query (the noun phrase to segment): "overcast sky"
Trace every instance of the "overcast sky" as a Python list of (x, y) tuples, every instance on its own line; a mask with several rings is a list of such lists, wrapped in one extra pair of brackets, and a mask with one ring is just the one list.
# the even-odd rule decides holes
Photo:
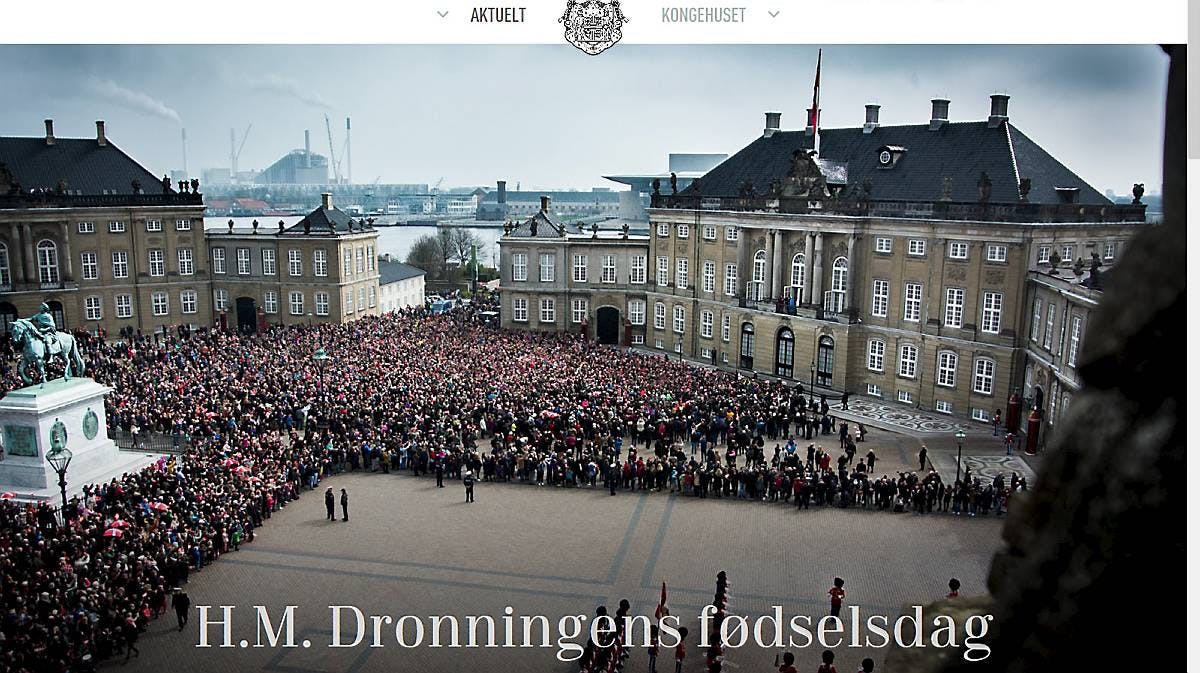
[[(612, 186), (601, 174), (665, 171), (668, 152), (735, 152), (761, 133), (764, 110), (782, 111), (784, 129), (801, 128), (811, 99), (816, 46), (619, 46), (592, 58), (569, 46), (408, 46), (276, 47), (0, 46), (0, 59), (10, 66), (0, 71), (0, 135), (41, 135), (43, 118), (54, 118), (59, 137), (92, 137), (95, 119), (106, 119), (109, 138), (157, 174), (182, 166), (180, 127), (187, 128), (189, 172), (229, 165), (229, 129), (254, 125), (239, 162), (241, 168), (262, 168), (303, 143), (303, 130), (311, 129), (314, 152), (329, 154), (323, 115), (331, 117), (336, 148), (341, 149), (346, 115), (353, 119), (352, 157), (354, 182), (444, 182), (444, 186), (493, 183), (502, 178), (525, 189)], [(1125, 192), (1137, 181), (1158, 192), (1167, 60), (1156, 46), (831, 46), (824, 49), (821, 98), (823, 126), (861, 125), (864, 103), (880, 103), (883, 124), (926, 122), (932, 97), (949, 97), (951, 120), (986, 119), (989, 93), (1009, 93), (1011, 121), (1097, 188)]]

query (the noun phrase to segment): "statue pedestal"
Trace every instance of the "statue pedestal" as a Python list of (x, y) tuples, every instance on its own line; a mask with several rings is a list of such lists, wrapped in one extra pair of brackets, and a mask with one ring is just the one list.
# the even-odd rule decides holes
[(56, 432), (65, 435), (65, 447), (74, 454), (66, 473), (68, 496), (79, 493), (85, 484), (105, 482), (124, 473), (138, 470), (158, 459), (158, 454), (120, 450), (108, 436), (104, 398), (112, 389), (89, 378), (76, 377), (69, 381), (57, 380), (12, 391), (0, 400), (0, 435), (3, 439), (3, 452), (0, 456), (0, 491), (14, 492), (19, 500), (59, 500), (58, 476), (45, 458), (51, 449), (51, 435)]

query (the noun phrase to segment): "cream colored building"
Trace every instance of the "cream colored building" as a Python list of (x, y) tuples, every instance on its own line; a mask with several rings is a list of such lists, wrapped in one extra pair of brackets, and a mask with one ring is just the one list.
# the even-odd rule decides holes
[(48, 303), (60, 329), (104, 330), (113, 334), (126, 327), (149, 333), (180, 324), (207, 325), (211, 318), (208, 268), (204, 242), (202, 197), (192, 185), (165, 184), (109, 141), (103, 122), (97, 122), (95, 138), (59, 138), (54, 135), (53, 122), (47, 119), (43, 137), (0, 137), (0, 332), (6, 333), (12, 320), (34, 314), (42, 302)]
[[(611, 321), (626, 330), (630, 302), (644, 302), (644, 336), (601, 338), (603, 342), (628, 344), (640, 338), (649, 349), (786, 380), (829, 392), (847, 391), (931, 411), (985, 421), (1028, 386), (1025, 365), (1035, 280), (1056, 262), (1063, 267), (1095, 255), (1103, 270), (1118, 260), (1126, 242), (1144, 226), (1144, 205), (1115, 205), (1009, 124), (1006, 96), (993, 96), (987, 121), (950, 123), (947, 101), (934, 100), (930, 123), (890, 127), (878, 124), (878, 106), (868, 106), (863, 128), (821, 130), (821, 155), (813, 157), (814, 131), (780, 131), (778, 114), (769, 113), (763, 135), (678, 194), (655, 193), (650, 211), (650, 240), (621, 239), (592, 245), (611, 248), (618, 279), (631, 277), (631, 259), (645, 260), (639, 283), (613, 291), (588, 269), (587, 282), (571, 284), (572, 265), (583, 247), (572, 235), (550, 234), (532, 218), (501, 239), (503, 325), (513, 327), (574, 329), (561, 310), (543, 321), (542, 305), (584, 308), (593, 334), (612, 335)], [(626, 307), (617, 316), (596, 314), (600, 306)], [(547, 261), (553, 261), (554, 275), (544, 273)]]
[(379, 315), (379, 274), (377, 250), (378, 232), (364, 220), (357, 220), (333, 206), (331, 194), (322, 194), (322, 205), (290, 227), (279, 225), (274, 229), (229, 227), (225, 230), (211, 228), (206, 236), (212, 279), (214, 322), (234, 329), (254, 331), (269, 325), (315, 322), (346, 322), (367, 315)]

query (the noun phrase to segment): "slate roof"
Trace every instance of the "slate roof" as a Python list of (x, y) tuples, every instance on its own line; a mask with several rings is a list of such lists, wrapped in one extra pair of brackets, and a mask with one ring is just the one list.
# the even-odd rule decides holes
[[(539, 211), (532, 216), (516, 226), (508, 236), (520, 238), (538, 238), (559, 239), (565, 235), (565, 225), (544, 211)], [(536, 222), (536, 233), (534, 228)]]
[[(943, 197), (944, 177), (953, 180), (950, 198), (954, 201), (972, 202), (980, 199), (977, 184), (981, 172), (986, 172), (992, 184), (992, 203), (1019, 202), (1018, 178), (1031, 177), (1030, 203), (1061, 203), (1055, 188), (1079, 188), (1077, 203), (1106, 205), (1112, 202), (1008, 122), (991, 129), (986, 121), (946, 123), (937, 131), (930, 131), (928, 124), (877, 127), (872, 134), (864, 134), (861, 127), (820, 129), (820, 158), (847, 164), (847, 185), (860, 185), (870, 177), (872, 200), (909, 201), (937, 201)], [(738, 196), (744, 180), (751, 180), (758, 195), (766, 194), (774, 178), (784, 182), (790, 169), (792, 153), (799, 148), (812, 149), (814, 137), (802, 131), (779, 131), (768, 137), (760, 137), (700, 178), (700, 191), (703, 196)], [(887, 146), (904, 148), (893, 168), (880, 168), (879, 152)], [(694, 184), (680, 193), (693, 194)]]
[(61, 180), (66, 182), (68, 193), (85, 195), (120, 194), (133, 194), (132, 181), (139, 180), (144, 194), (162, 194), (161, 176), (156, 176), (117, 147), (110, 139), (102, 146), (94, 139), (55, 138), (55, 145), (46, 145), (44, 137), (0, 137), (0, 160), (25, 191), (41, 188), (54, 189)]
[[(359, 233), (363, 230), (351, 216), (335, 207), (327, 208), (321, 205), (293, 225), (285, 229), (285, 234), (305, 234), (305, 222), (309, 223), (311, 234), (319, 234), (328, 235), (332, 232), (338, 234)], [(352, 232), (349, 225), (354, 222), (354, 229)], [(369, 224), (366, 229), (374, 229)]]
[(397, 282), (411, 278), (426, 275), (426, 271), (420, 269), (414, 266), (401, 262), (386, 260), (381, 259), (378, 264), (379, 276), (379, 285), (385, 285)]

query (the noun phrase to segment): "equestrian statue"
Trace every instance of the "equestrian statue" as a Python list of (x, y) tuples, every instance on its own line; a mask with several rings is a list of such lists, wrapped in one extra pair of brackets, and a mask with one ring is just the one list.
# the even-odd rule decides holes
[(56, 358), (62, 360), (64, 367), (64, 380), (70, 380), (72, 375), (82, 376), (85, 370), (85, 365), (78, 345), (73, 335), (57, 330), (54, 319), (47, 304), (42, 302), (38, 314), (30, 318), (19, 318), (11, 324), (10, 332), (13, 344), (23, 353), (18, 368), (18, 373), (25, 384), (30, 385), (34, 382), (29, 373), (29, 367), (34, 364), (41, 377), (42, 385), (46, 383), (46, 363)]

